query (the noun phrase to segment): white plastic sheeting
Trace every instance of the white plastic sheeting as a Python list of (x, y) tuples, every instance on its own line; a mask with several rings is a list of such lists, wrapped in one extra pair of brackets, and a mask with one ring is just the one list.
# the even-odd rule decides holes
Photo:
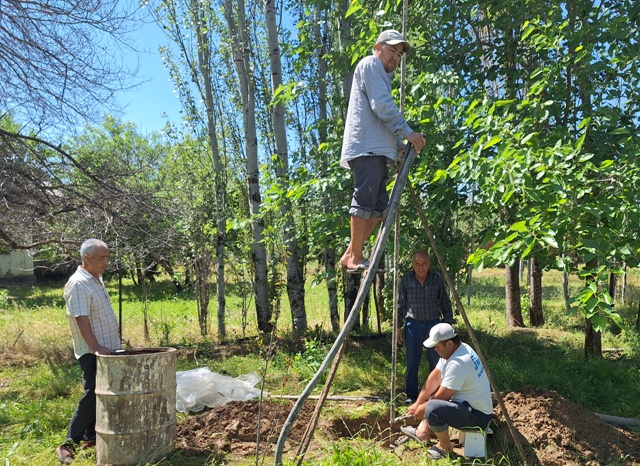
[(260, 396), (260, 389), (255, 387), (262, 379), (256, 372), (241, 375), (235, 378), (215, 373), (207, 368), (198, 368), (192, 370), (176, 372), (176, 407), (177, 411), (185, 413), (202, 411), (206, 407), (212, 407), (221, 406), (230, 401), (247, 401)]

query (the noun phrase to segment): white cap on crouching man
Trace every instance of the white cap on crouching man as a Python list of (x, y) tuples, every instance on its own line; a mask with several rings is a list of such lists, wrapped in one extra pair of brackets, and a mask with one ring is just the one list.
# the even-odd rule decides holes
[(429, 338), (422, 343), (427, 348), (432, 348), (439, 342), (449, 340), (457, 336), (456, 332), (450, 324), (446, 323), (439, 323), (432, 327), (429, 334)]
[(407, 41), (403, 37), (401, 33), (396, 30), (390, 29), (382, 32), (377, 39), (376, 43), (382, 43), (386, 44), (391, 45), (403, 44), (404, 52), (407, 53), (410, 51), (411, 47)]

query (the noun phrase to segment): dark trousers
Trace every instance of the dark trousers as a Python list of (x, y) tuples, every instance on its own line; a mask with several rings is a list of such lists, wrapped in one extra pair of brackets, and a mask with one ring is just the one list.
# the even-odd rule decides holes
[(422, 358), (423, 350), (426, 350), (430, 371), (434, 369), (439, 361), (439, 357), (433, 348), (427, 349), (423, 346), (424, 341), (429, 337), (429, 333), (432, 327), (440, 322), (439, 319), (424, 321), (420, 321), (412, 319), (407, 319), (405, 325), (406, 365), (405, 392), (408, 397), (415, 401), (417, 398), (421, 388), (418, 378), (419, 366)]
[(485, 414), (478, 410), (474, 409), (466, 402), (457, 402), (433, 399), (426, 404), (424, 417), (433, 432), (444, 432), (449, 427), (453, 427), (458, 429), (466, 427), (479, 427), (483, 429), (487, 428), (492, 417), (492, 414)]
[(97, 366), (97, 359), (95, 355), (88, 353), (80, 357), (79, 362), (83, 374), (82, 381), (84, 392), (72, 416), (68, 429), (66, 443), (71, 443), (76, 444), (83, 440), (90, 440), (95, 439), (96, 435), (95, 431), (96, 415), (96, 397), (95, 393)]

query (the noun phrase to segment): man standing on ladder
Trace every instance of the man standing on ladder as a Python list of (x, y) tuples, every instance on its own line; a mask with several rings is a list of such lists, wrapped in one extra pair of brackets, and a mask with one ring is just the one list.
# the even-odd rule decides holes
[(392, 98), (391, 76), (400, 63), (403, 55), (410, 50), (410, 45), (397, 30), (386, 30), (381, 33), (376, 42), (373, 54), (359, 61), (354, 73), (342, 147), (341, 166), (354, 172), (354, 191), (350, 208), (350, 243), (339, 264), (349, 273), (361, 273), (370, 266), (369, 261), (364, 258), (363, 247), (387, 209), (389, 198), (386, 189), (389, 165), (395, 163), (399, 152), (404, 150), (403, 138), (412, 144), (418, 154), (426, 142), (423, 135), (411, 129)]
[[(423, 342), (428, 338), (430, 330), (439, 322), (453, 323), (452, 306), (442, 277), (436, 272), (430, 270), (431, 262), (429, 255), (423, 251), (416, 251), (412, 259), (412, 271), (404, 275), (400, 283), (398, 294), (398, 319), (397, 340), (399, 345), (406, 341), (406, 369), (405, 384), (406, 404), (413, 404), (419, 393), (418, 373), (423, 351)], [(430, 371), (434, 370), (440, 358), (433, 348), (427, 348), (427, 355)], [(403, 320), (405, 321), (404, 335), (402, 330)]]

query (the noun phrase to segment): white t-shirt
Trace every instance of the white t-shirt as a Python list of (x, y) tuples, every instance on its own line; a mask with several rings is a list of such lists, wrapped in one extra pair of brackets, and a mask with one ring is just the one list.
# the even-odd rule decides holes
[(436, 368), (440, 370), (442, 374), (442, 379), (441, 386), (457, 391), (450, 400), (460, 402), (466, 401), (473, 408), (487, 414), (492, 414), (493, 408), (491, 394), (490, 384), (483, 366), (476, 352), (467, 343), (461, 343), (460, 347), (453, 353), (449, 359), (440, 358)]

